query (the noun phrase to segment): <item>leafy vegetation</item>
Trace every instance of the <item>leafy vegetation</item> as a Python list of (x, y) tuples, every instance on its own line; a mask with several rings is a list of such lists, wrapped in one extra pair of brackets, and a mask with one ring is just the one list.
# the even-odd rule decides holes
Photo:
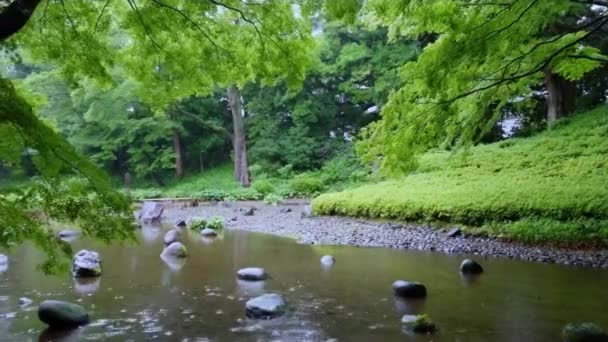
[(403, 178), (376, 183), (341, 192), (322, 195), (313, 201), (314, 211), (319, 214), (332, 214), (395, 219), (406, 221), (453, 222), (470, 226), (472, 231), (536, 243), (543, 242), (600, 245), (608, 245), (608, 193), (605, 186), (608, 182), (605, 170), (608, 146), (608, 108), (604, 106), (562, 121), (551, 130), (529, 138), (520, 138), (471, 148), (466, 155), (437, 151), (423, 155), (418, 171)]
[(199, 217), (190, 219), (188, 223), (188, 227), (193, 230), (199, 231), (199, 232), (206, 228), (218, 231), (225, 229), (225, 223), (223, 217), (212, 217), (211, 219), (197, 218)]

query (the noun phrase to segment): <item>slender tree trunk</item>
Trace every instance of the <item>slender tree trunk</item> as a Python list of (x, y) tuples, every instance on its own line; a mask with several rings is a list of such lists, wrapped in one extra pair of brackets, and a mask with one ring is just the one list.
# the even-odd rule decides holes
[(235, 85), (228, 87), (227, 91), (228, 99), (232, 115), (233, 129), (232, 139), (234, 152), (234, 172), (235, 180), (239, 182), (244, 187), (249, 187), (250, 183), (248, 171), (248, 167), (246, 143), (246, 135), (244, 125), (241, 97), (239, 89)]
[(179, 179), (183, 178), (184, 174), (184, 166), (182, 146), (181, 142), (181, 138), (177, 129), (173, 128), (172, 131), (172, 136), (174, 153), (175, 161), (175, 178)]
[(576, 88), (576, 84), (552, 72), (548, 68), (545, 72), (545, 81), (547, 88), (547, 118), (549, 129), (555, 121), (570, 114), (575, 111)]

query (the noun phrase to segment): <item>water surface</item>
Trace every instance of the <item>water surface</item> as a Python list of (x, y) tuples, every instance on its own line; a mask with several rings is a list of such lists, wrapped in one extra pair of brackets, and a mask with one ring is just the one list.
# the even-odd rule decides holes
[[(105, 245), (80, 239), (73, 242), (74, 250), (89, 248), (100, 252), (103, 259), (103, 274), (98, 280), (76, 283), (68, 276), (46, 277), (34, 268), (43, 259), (33, 247), (25, 246), (9, 251), (10, 265), (0, 276), (0, 336), (2, 341), (87, 341), (91, 340), (124, 341), (336, 341), (559, 341), (561, 326), (572, 321), (592, 321), (608, 328), (608, 272), (595, 269), (582, 269), (498, 259), (479, 259), (487, 272), (477, 279), (465, 279), (458, 273), (458, 265), (465, 256), (389, 249), (301, 245), (291, 240), (274, 236), (230, 230), (216, 240), (204, 240), (191, 231), (185, 242), (191, 255), (181, 263), (167, 263), (160, 259), (163, 235), (167, 228), (150, 226), (140, 230), (139, 244)], [(89, 310), (93, 323), (71, 332), (60, 334), (49, 332), (36, 316), (36, 303), (48, 298), (60, 299), (79, 303)], [(266, 292), (282, 293), (291, 310), (281, 318), (263, 321), (247, 319), (244, 310), (245, 300)], [(440, 332), (433, 336), (408, 335), (402, 331), (399, 322), (404, 313), (426, 313), (440, 326)], [(425, 301), (408, 302), (392, 298), (391, 283), (397, 279), (420, 281), (427, 286), (429, 296)], [(260, 266), (267, 269), (273, 278), (264, 282), (242, 282), (235, 278), (235, 271), (246, 266)], [(325, 254), (333, 254), (338, 261), (332, 268), (323, 267), (318, 260)], [(36, 302), (30, 308), (19, 308), (18, 297), (31, 297)]]

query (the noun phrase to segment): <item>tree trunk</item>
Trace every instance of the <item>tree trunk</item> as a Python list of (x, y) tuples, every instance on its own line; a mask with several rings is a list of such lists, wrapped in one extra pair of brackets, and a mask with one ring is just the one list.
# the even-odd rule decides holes
[(249, 187), (250, 183), (248, 171), (247, 153), (246, 144), (246, 136), (245, 132), (241, 97), (239, 89), (235, 85), (228, 87), (227, 91), (228, 99), (232, 115), (233, 129), (232, 139), (234, 152), (234, 172), (235, 180), (239, 182), (244, 187)]
[(553, 73), (550, 69), (545, 70), (545, 81), (547, 89), (547, 120), (550, 129), (557, 119), (564, 117), (575, 111), (576, 88), (576, 84), (573, 82), (566, 79), (559, 75)]
[(0, 13), (0, 41), (5, 40), (23, 28), (34, 12), (41, 0), (14, 0), (11, 4), (4, 8)]
[(183, 154), (180, 135), (178, 129), (172, 128), (172, 136), (174, 153), (175, 161), (175, 178), (179, 179), (183, 178), (184, 174), (184, 167)]

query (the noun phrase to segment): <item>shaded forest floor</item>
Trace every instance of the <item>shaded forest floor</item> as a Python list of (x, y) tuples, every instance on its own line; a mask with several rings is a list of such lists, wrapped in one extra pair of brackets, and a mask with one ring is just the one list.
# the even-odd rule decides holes
[(601, 247), (608, 246), (608, 107), (604, 106), (560, 121), (553, 129), (528, 138), (518, 138), (472, 148), (466, 156), (442, 152), (429, 153), (422, 157), (417, 171), (403, 178), (370, 184), (339, 192), (324, 194), (312, 201), (315, 214), (392, 219), (407, 222), (416, 222), (461, 224), (465, 230), (472, 233), (532, 243)]

